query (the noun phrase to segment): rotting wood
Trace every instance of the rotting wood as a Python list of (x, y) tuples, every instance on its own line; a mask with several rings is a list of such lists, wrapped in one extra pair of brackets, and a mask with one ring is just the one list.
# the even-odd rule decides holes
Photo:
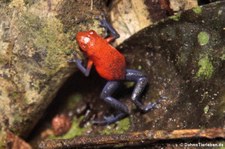
[(50, 148), (54, 149), (61, 148), (92, 148), (116, 146), (123, 146), (136, 145), (141, 143), (141, 145), (146, 144), (153, 143), (158, 141), (167, 140), (180, 140), (180, 139), (184, 140), (193, 139), (191, 140), (198, 139), (215, 139), (219, 138), (221, 139), (225, 139), (225, 129), (219, 128), (211, 128), (209, 129), (193, 129), (175, 130), (169, 131), (171, 130), (149, 130), (137, 132), (132, 132), (124, 134), (105, 135), (91, 136), (82, 136), (70, 139), (62, 139), (50, 140), (42, 141), (39, 145), (40, 148)]

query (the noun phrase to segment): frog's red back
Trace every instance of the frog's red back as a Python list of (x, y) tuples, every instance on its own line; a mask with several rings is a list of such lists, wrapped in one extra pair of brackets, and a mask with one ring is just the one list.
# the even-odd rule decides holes
[(109, 44), (106, 40), (99, 36), (97, 36), (95, 42), (95, 46), (91, 47), (87, 52), (89, 59), (93, 61), (97, 71), (101, 77), (102, 77), (108, 80), (120, 80), (124, 79), (125, 75), (125, 70), (126, 66), (125, 57), (116, 49)]

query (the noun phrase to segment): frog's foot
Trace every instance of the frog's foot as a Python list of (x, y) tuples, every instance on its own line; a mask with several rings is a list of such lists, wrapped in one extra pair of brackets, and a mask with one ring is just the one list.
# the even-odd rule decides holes
[(78, 53), (77, 52), (73, 52), (72, 54), (73, 56), (74, 57), (66, 61), (69, 63), (76, 63), (77, 59), (78, 61), (82, 61), (78, 58)]
[(104, 13), (101, 13), (99, 16), (95, 17), (100, 23), (100, 25), (99, 23), (100, 27), (108, 28), (107, 27), (107, 21)]
[(132, 101), (137, 107), (139, 109), (143, 112), (147, 112), (154, 108), (162, 99), (165, 99), (165, 97), (161, 97), (160, 99), (156, 100), (156, 102), (150, 103), (146, 105), (143, 105), (141, 101), (140, 102), (140, 97), (146, 86), (148, 82), (148, 79), (146, 75), (141, 72), (137, 70), (130, 69), (126, 69), (126, 76), (125, 80), (129, 81), (133, 81), (137, 83), (136, 84), (131, 97)]
[[(151, 110), (156, 107), (157, 103), (149, 103), (145, 106), (139, 106), (138, 109), (139, 107), (141, 111), (146, 112), (147, 112)], [(137, 105), (137, 104), (136, 103), (136, 105)]]
[(100, 23), (100, 27), (101, 27), (105, 28), (108, 33), (109, 33), (110, 39), (106, 40), (109, 42), (110, 42), (120, 37), (120, 35), (118, 33), (112, 26), (108, 21), (105, 16), (105, 14), (101, 14), (100, 16), (96, 17), (97, 21), (98, 19)]
[(120, 120), (128, 115), (129, 115), (129, 110), (127, 106), (115, 98), (114, 99), (111, 95), (117, 90), (120, 85), (120, 81), (108, 81), (104, 88), (103, 89), (101, 93), (100, 98), (102, 99), (112, 107), (118, 111), (120, 112), (117, 115), (108, 117), (104, 117), (104, 120), (100, 121), (94, 121), (93, 124), (106, 125), (108, 125), (116, 122), (116, 121)]
[(99, 14), (101, 15), (95, 17), (95, 19), (96, 19), (100, 22), (99, 26), (100, 24), (100, 27), (104, 27), (104, 28), (108, 29), (107, 24), (109, 24), (104, 13)]
[(104, 116), (104, 120), (94, 121), (91, 123), (98, 125), (109, 125), (118, 121), (126, 117), (127, 116), (129, 115), (126, 113), (121, 113), (123, 112), (120, 113), (115, 116), (114, 115), (108, 116), (109, 117)]
[(133, 101), (142, 112), (147, 112), (155, 108), (156, 108), (157, 105), (163, 100), (167, 98), (168, 97), (162, 96), (160, 98), (155, 101), (157, 102), (152, 102), (148, 103), (145, 107), (140, 101), (137, 100)]

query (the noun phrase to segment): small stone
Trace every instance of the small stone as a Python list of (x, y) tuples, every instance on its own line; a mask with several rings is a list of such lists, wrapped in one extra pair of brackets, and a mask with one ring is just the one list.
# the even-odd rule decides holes
[(53, 118), (52, 123), (52, 128), (55, 135), (57, 136), (65, 134), (71, 127), (71, 120), (67, 115), (63, 114), (58, 114), (60, 115), (57, 115)]

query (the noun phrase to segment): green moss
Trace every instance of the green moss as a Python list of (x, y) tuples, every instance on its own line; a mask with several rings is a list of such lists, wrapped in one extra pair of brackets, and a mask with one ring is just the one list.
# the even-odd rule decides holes
[(105, 127), (105, 129), (100, 133), (103, 134), (107, 134), (105, 135), (114, 134), (121, 134), (129, 130), (130, 126), (130, 122), (129, 118), (126, 118), (117, 122), (117, 127), (115, 128), (111, 126), (107, 127)]
[(71, 96), (70, 96), (67, 103), (67, 108), (70, 109), (74, 109), (77, 104), (81, 99), (82, 101), (82, 95), (80, 94), (76, 94)]
[(175, 21), (179, 21), (180, 19), (181, 14), (179, 13), (178, 13), (174, 15), (169, 17), (171, 19)]
[(209, 35), (207, 32), (200, 32), (197, 37), (198, 38), (198, 42), (201, 46), (206, 45), (209, 41), (210, 36)]
[(198, 14), (202, 13), (202, 8), (200, 7), (195, 7), (194, 9), (193, 7), (193, 13), (194, 11), (197, 15)]
[(6, 132), (2, 130), (2, 129), (1, 127), (0, 134), (0, 149), (2, 149), (6, 148), (6, 140), (7, 142), (6, 137)]
[(207, 114), (209, 110), (209, 106), (207, 104), (204, 108), (204, 113)]
[(223, 48), (222, 52), (223, 50), (221, 57), (220, 58), (221, 60), (225, 60), (225, 48)]
[(20, 97), (20, 94), (17, 92), (15, 91), (11, 93), (10, 96), (11, 97), (14, 99), (16, 99)]
[(65, 56), (68, 51), (72, 46), (73, 48), (73, 41), (71, 41), (63, 31), (63, 26), (59, 20), (57, 18), (53, 17), (45, 18), (41, 18), (33, 14), (27, 13), (29, 14), (23, 14), (20, 21), (21, 32), (23, 32), (22, 37), (20, 37), (21, 43), (25, 43), (30, 45), (33, 47), (35, 47), (33, 52), (34, 54), (36, 50), (40, 53), (44, 53), (40, 59), (39, 61), (42, 61), (42, 64), (46, 66), (42, 67), (46, 70), (47, 74), (51, 75), (58, 71), (60, 68), (67, 64), (67, 60)]
[(220, 60), (225, 60), (225, 54), (224, 54), (220, 57), (222, 59)]
[(224, 93), (220, 96), (222, 97), (218, 97), (220, 98), (219, 103), (219, 105), (217, 109), (218, 117), (220, 118), (224, 118), (225, 108), (225, 93)]
[(31, 0), (24, 0), (24, 3), (27, 5), (31, 5), (35, 3), (35, 1)]
[(128, 130), (129, 130), (130, 126), (130, 122), (129, 118), (126, 118), (118, 122), (118, 125), (115, 132), (119, 134), (121, 134)]
[(0, 64), (3, 64), (7, 62), (3, 59), (0, 59)]
[(142, 70), (142, 66), (140, 65), (138, 65), (138, 70)]
[(69, 40), (65, 40), (65, 39), (69, 39), (63, 34), (63, 30), (62, 25), (56, 18), (49, 18), (43, 21), (45, 21), (45, 24), (43, 28), (38, 32), (36, 37), (35, 44), (38, 48), (43, 49), (47, 49), (47, 55), (45, 61), (49, 68), (56, 71), (63, 62), (63, 61), (67, 62), (66, 61), (63, 56), (66, 53), (63, 51), (66, 51), (70, 48), (67, 46), (71, 45), (69, 42)]
[(133, 87), (135, 84), (135, 82), (126, 82), (124, 83), (127, 88)]
[(218, 10), (218, 16), (220, 16), (222, 14), (223, 10)]
[(217, 143), (221, 146), (217, 149), (225, 149), (225, 141), (221, 142), (223, 141)]
[(17, 125), (19, 124), (23, 124), (26, 120), (26, 116), (25, 118), (22, 114), (21, 116), (21, 111), (17, 111), (17, 113), (15, 112), (11, 120), (12, 124), (13, 127), (10, 128), (12, 132), (16, 135), (20, 135), (21, 128)]
[(3, 3), (7, 3), (11, 2), (11, 0), (2, 0)]
[(77, 118), (73, 119), (72, 125), (70, 129), (67, 133), (60, 137), (63, 139), (67, 139), (74, 138), (74, 137), (82, 135), (82, 133), (87, 129), (83, 127), (84, 128), (79, 127), (79, 125), (80, 119), (81, 119), (83, 118), (77, 119), (75, 119)]
[(208, 56), (205, 56), (201, 58), (198, 63), (199, 69), (196, 75), (198, 78), (209, 79), (210, 79), (214, 71), (214, 69), (213, 65)]
[(12, 122), (17, 123), (21, 123), (24, 119), (19, 113), (15, 113), (14, 116), (14, 121)]
[(185, 65), (186, 61), (187, 63), (188, 57), (189, 54), (187, 53), (183, 50), (181, 50), (179, 55), (177, 55), (177, 64), (179, 67), (183, 67), (181, 66)]

